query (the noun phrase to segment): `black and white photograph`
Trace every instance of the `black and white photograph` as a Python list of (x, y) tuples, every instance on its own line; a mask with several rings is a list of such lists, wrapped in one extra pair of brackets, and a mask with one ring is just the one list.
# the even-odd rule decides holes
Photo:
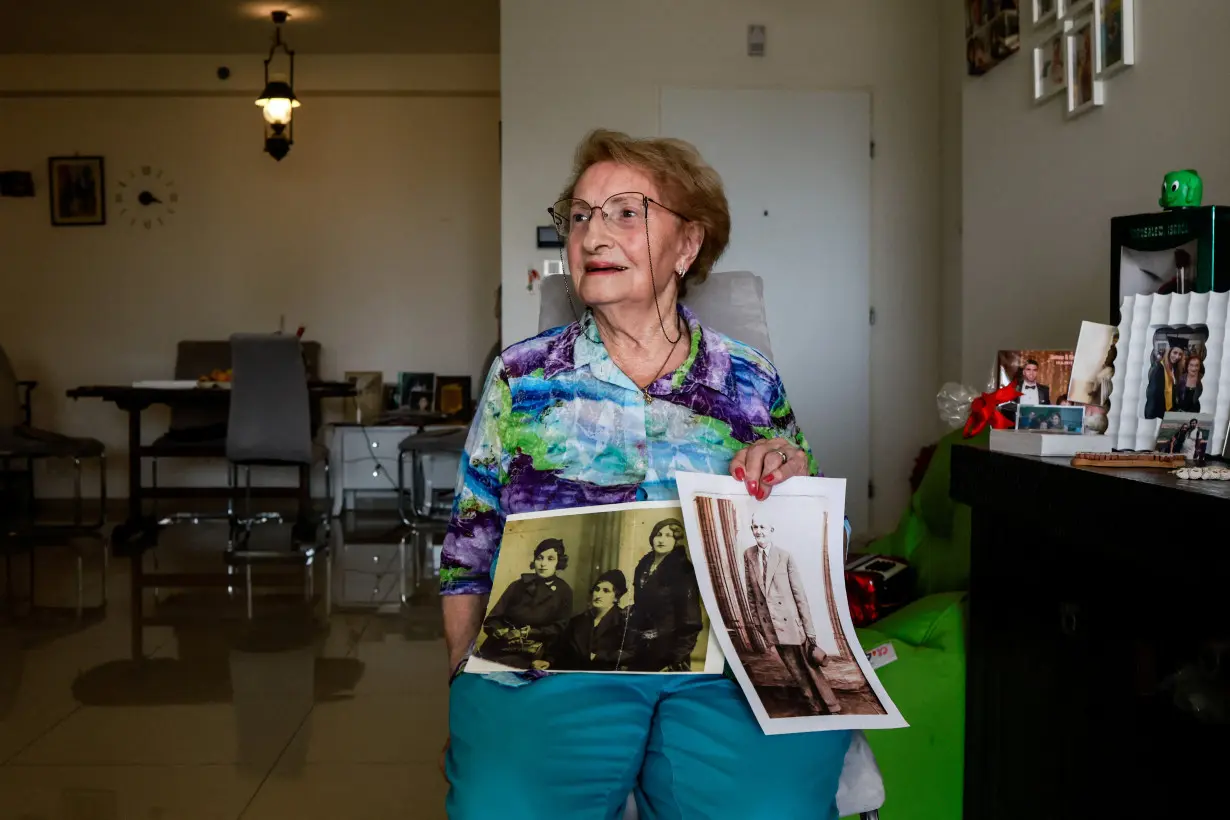
[(514, 671), (720, 674), (725, 663), (720, 649), (712, 643), (709, 622), (699, 592), (678, 502), (643, 502), (514, 515), (507, 521), (493, 580), (493, 590), (473, 657), (467, 663), (466, 672)]
[(676, 476), (700, 591), (713, 623), (713, 632), (763, 729), (768, 734), (860, 728), (893, 728), (907, 725), (872, 670), (851, 621), (844, 582), (844, 479), (795, 478), (775, 489), (771, 497), (761, 502), (749, 496), (741, 482), (722, 476), (680, 473)]
[(1207, 454), (1207, 449), (1212, 437), (1214, 422), (1214, 414), (1198, 414), (1178, 412), (1165, 413), (1159, 428), (1156, 441), (1156, 451), (1170, 454), (1183, 455), (1188, 461), (1201, 461)]
[(1112, 325), (1083, 321), (1079, 332), (1067, 394), (1067, 399), (1076, 404), (1091, 404), (1104, 408), (1109, 405), (1116, 353), (1117, 328)]
[(1209, 329), (1206, 324), (1171, 326), (1154, 326), (1150, 329), (1152, 340), (1145, 381), (1143, 415), (1144, 419), (1160, 419), (1173, 411), (1190, 413), (1211, 412), (1213, 408), (1201, 405), (1205, 378), (1207, 371)]

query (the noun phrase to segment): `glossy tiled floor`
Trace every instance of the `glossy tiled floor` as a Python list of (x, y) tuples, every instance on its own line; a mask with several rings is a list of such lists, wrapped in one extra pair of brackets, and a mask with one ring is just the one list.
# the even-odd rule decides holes
[[(50, 547), (38, 552), (34, 610), (29, 609), (25, 555), (15, 558), (16, 612), (0, 615), (0, 820), (81, 820), (337, 818), (443, 818), (444, 785), (436, 763), (447, 729), (446, 663), (432, 578), (410, 587), (411, 604), (384, 611), (337, 605), (327, 620), (320, 600), (311, 608), (300, 595), (258, 596), (254, 620), (244, 619), (242, 593), (161, 591), (156, 612), (165, 624), (145, 628), (145, 662), (134, 663), (129, 654), (128, 561), (113, 560), (107, 575), (109, 605), (98, 607), (101, 578), (98, 547), (86, 548), (85, 615), (77, 622), (72, 607), (75, 595), (72, 551)], [(398, 599), (396, 540), (334, 550), (334, 600)], [(161, 569), (218, 569), (226, 528), (215, 523), (167, 529), (158, 553)], [(286, 538), (275, 526), (260, 537)]]

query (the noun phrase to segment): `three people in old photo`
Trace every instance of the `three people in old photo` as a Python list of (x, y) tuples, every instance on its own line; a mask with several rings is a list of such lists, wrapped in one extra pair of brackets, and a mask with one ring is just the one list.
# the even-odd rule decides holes
[(522, 539), (506, 536), (503, 550), (509, 561), (532, 544), (529, 571), (496, 587), (498, 597), (487, 612), (475, 657), (515, 669), (550, 671), (631, 672), (700, 672), (705, 670), (707, 629), (683, 523), (668, 510), (641, 509), (538, 519), (528, 528), (534, 532), (555, 531), (555, 537)]

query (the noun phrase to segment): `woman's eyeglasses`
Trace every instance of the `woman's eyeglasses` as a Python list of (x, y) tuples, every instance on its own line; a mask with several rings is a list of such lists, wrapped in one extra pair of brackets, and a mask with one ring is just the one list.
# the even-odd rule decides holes
[(584, 200), (576, 198), (561, 199), (548, 209), (559, 236), (566, 238), (572, 233), (585, 230), (595, 210), (599, 210), (608, 229), (620, 233), (645, 230), (648, 208), (651, 203), (688, 222), (688, 218), (659, 202), (637, 192), (628, 192), (612, 195), (601, 206), (591, 205)]

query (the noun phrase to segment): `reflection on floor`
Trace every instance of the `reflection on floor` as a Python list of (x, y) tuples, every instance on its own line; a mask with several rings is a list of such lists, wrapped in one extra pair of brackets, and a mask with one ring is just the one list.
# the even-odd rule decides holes
[[(436, 765), (447, 727), (447, 673), (430, 545), (407, 545), (407, 606), (401, 607), (401, 562), (390, 522), (365, 518), (359, 539), (348, 533), (344, 550), (335, 538), (332, 615), (325, 620), (318, 576), (314, 606), (298, 595), (258, 596), (253, 621), (244, 618), (242, 583), (231, 597), (223, 590), (161, 590), (156, 607), (150, 592), (145, 606), (160, 622), (145, 629), (145, 662), (135, 664), (129, 656), (128, 561), (113, 560), (108, 575), (108, 606), (99, 609), (101, 574), (87, 563), (84, 618), (74, 619), (75, 579), (72, 552), (49, 547), (38, 551), (33, 610), (28, 606), (26, 555), (14, 560), (15, 602), (0, 599), (0, 820), (152, 820), (304, 818), (443, 818), (444, 783)], [(161, 570), (219, 570), (226, 525), (203, 523), (166, 529), (157, 553)], [(258, 538), (287, 539), (288, 533), (273, 525), (261, 528)]]

